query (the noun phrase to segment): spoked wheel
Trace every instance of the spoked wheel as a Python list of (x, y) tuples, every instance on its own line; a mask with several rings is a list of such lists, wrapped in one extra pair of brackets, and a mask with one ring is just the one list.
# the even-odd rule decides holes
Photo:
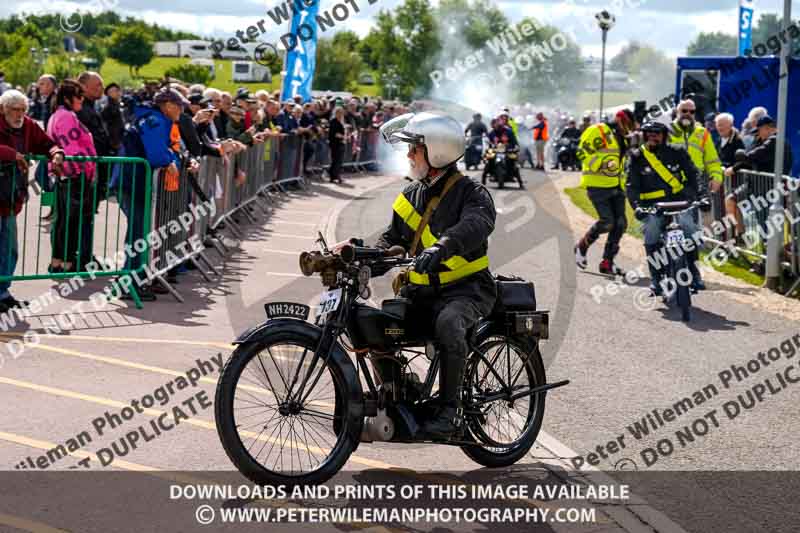
[[(315, 341), (304, 335), (291, 332), (281, 332), (271, 336), (267, 342), (245, 344), (236, 349), (221, 374), (216, 393), (215, 417), (219, 436), (227, 454), (239, 471), (256, 484), (319, 484), (329, 479), (344, 465), (356, 443), (353, 438), (345, 380), (339, 366), (319, 358), (314, 362)], [(307, 379), (303, 392), (300, 385)]]
[(489, 467), (500, 467), (512, 465), (525, 455), (534, 444), (540, 430), (544, 414), (545, 394), (525, 394), (525, 392), (546, 383), (544, 368), (537, 344), (533, 339), (522, 339), (493, 336), (478, 345), (477, 350), (470, 355), (465, 372), (465, 409), (472, 412), (466, 415), (467, 438), (476, 441), (474, 445), (462, 446), (462, 450), (477, 463)]

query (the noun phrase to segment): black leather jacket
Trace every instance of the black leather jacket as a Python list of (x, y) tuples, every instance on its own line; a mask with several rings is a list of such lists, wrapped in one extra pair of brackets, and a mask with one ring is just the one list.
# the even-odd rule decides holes
[[(494, 230), (496, 211), (491, 195), (485, 187), (463, 175), (452, 187), (435, 210), (429, 221), (430, 230), (447, 252), (445, 259), (458, 255), (470, 262), (488, 254), (488, 237)], [(461, 279), (441, 286), (442, 297), (466, 296), (493, 301), (496, 296), (495, 284), (490, 271), (486, 269)], [(394, 211), (391, 223), (378, 240), (377, 246), (387, 248), (399, 244), (413, 256), (424, 248), (421, 241), (416, 251), (409, 250), (416, 232)], [(401, 193), (422, 217), (429, 201), (440, 193), (449, 177), (458, 170), (452, 168), (431, 187), (417, 180), (405, 188)], [(439, 271), (446, 271), (446, 267), (442, 265)]]

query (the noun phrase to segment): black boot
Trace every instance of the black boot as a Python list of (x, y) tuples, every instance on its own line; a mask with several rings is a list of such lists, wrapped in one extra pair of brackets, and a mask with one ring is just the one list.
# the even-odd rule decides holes
[(440, 369), (440, 396), (442, 403), (441, 407), (437, 410), (433, 418), (422, 425), (422, 432), (426, 438), (439, 439), (447, 439), (460, 431), (463, 420), (461, 394), (465, 362), (464, 358), (442, 357), (442, 365)]

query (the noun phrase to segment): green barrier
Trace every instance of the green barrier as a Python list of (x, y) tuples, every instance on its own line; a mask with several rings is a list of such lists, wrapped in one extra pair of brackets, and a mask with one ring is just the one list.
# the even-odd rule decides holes
[[(30, 178), (17, 170), (16, 162), (3, 162), (0, 166), (0, 208), (3, 214), (3, 233), (9, 237), (0, 242), (0, 282), (10, 282), (47, 279), (61, 280), (75, 278), (117, 277), (108, 296), (119, 295), (121, 290), (129, 292), (137, 308), (143, 308), (135, 283), (126, 283), (140, 277), (149, 263), (150, 247), (144, 237), (151, 232), (152, 173), (149, 163), (143, 158), (94, 156), (66, 156), (64, 168), (80, 169), (80, 174), (58, 179), (53, 193), (37, 194)], [(133, 170), (134, 165), (141, 165), (140, 174), (132, 183), (130, 191), (123, 191), (122, 181), (112, 190), (109, 186), (115, 165), (121, 170)], [(85, 166), (69, 164), (95, 162), (95, 176), (85, 176)], [(47, 156), (26, 156), (26, 160), (47, 164)], [(46, 220), (50, 220), (50, 239), (44, 239)], [(51, 207), (51, 215), (42, 216), (44, 207)], [(135, 240), (145, 241), (142, 246), (135, 246)], [(16, 209), (22, 209), (17, 215), (12, 216)]]

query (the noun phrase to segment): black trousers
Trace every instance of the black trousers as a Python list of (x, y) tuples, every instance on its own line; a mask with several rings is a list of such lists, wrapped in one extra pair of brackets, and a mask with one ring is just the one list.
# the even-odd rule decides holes
[(495, 304), (497, 295), (495, 282), (488, 272), (476, 274), (474, 278), (451, 288), (444, 288), (441, 293), (432, 293), (431, 287), (408, 294), (412, 300), (416, 315), (421, 320), (431, 320), (433, 324), (433, 339), (440, 357), (439, 384), (441, 403), (459, 407), (461, 398), (460, 392), (464, 379), (464, 371), (469, 350), (466, 333), (477, 324), (479, 319), (490, 314)]
[(331, 165), (329, 171), (329, 175), (331, 179), (339, 179), (340, 177), (345, 147), (343, 143), (333, 143), (330, 145), (331, 157)]
[(587, 187), (587, 193), (589, 198), (599, 215), (599, 219), (590, 228), (583, 239), (582, 245), (587, 248), (597, 240), (604, 232), (608, 234), (602, 258), (612, 261), (619, 251), (619, 243), (627, 228), (627, 221), (625, 213), (625, 207), (626, 197), (622, 189), (618, 187), (612, 188), (603, 188)]
[[(53, 235), (53, 247), (52, 254), (54, 259), (75, 264), (81, 263), (79, 268), (83, 268), (91, 257), (91, 236), (93, 232), (94, 206), (93, 200), (94, 190), (92, 184), (84, 184), (82, 195), (80, 179), (59, 181), (56, 186), (56, 192), (57, 202)], [(81, 248), (79, 258), (78, 253), (79, 243)]]

